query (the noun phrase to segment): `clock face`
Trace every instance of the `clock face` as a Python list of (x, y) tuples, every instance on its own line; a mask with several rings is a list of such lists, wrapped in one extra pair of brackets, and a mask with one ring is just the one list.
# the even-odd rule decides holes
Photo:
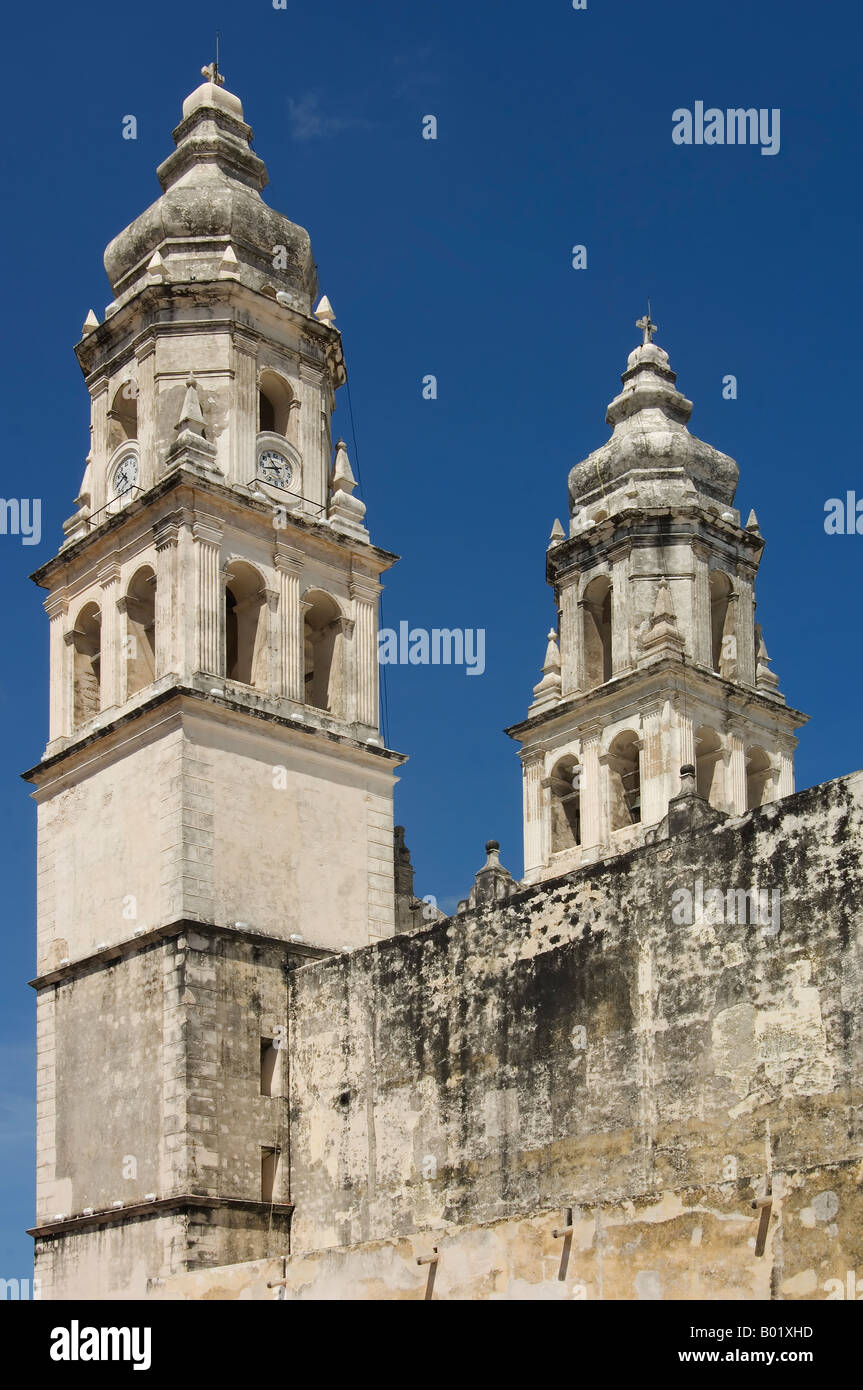
[(115, 494), (119, 496), (129, 491), (137, 484), (138, 474), (138, 459), (133, 453), (123, 458), (115, 470), (113, 483)]
[(290, 463), (287, 458), (275, 450), (268, 450), (260, 454), (258, 461), (258, 473), (261, 478), (273, 485), (285, 489), (290, 486), (293, 471)]

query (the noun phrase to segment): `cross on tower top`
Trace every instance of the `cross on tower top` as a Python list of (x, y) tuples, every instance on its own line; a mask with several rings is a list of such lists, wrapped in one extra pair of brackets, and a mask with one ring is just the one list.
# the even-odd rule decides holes
[(642, 345), (646, 345), (650, 343), (659, 326), (651, 321), (649, 309), (648, 313), (637, 321), (635, 326), (643, 332), (643, 340)]
[(212, 83), (218, 86), (225, 86), (225, 77), (219, 72), (217, 59), (212, 62), (201, 69), (201, 74)]

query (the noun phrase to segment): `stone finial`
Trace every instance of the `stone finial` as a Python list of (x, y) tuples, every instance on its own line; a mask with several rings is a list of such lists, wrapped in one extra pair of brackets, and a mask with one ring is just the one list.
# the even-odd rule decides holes
[(670, 799), (666, 816), (657, 828), (658, 839), (694, 832), (705, 826), (714, 824), (722, 818), (722, 813), (712, 807), (706, 799), (698, 793), (695, 764), (688, 763), (680, 766), (680, 787), (678, 793)]
[(647, 651), (681, 653), (684, 648), (684, 642), (680, 634), (667, 580), (663, 577), (659, 583), (652, 617), (644, 627), (641, 634), (641, 644)]
[(396, 931), (410, 930), (418, 924), (414, 902), (414, 871), (411, 861), (410, 852), (405, 843), (405, 828), (401, 826), (394, 826), (394, 882), (396, 921)]
[(205, 433), (204, 426), (204, 418), (198, 395), (197, 384), (194, 376), (190, 374), (186, 380), (186, 389), (180, 417), (175, 427), (179, 434), (187, 432), (203, 438)]
[(84, 321), (82, 328), (82, 337), (86, 336), (99, 326), (99, 321), (94, 311), (90, 309)]
[(562, 693), (561, 660), (556, 631), (552, 628), (548, 634), (545, 658), (542, 669), (542, 678), (533, 690), (534, 700), (530, 707), (530, 713), (535, 713), (557, 702), (560, 698)]
[(609, 404), (605, 417), (613, 432), (611, 438), (569, 471), (570, 516), (574, 516), (636, 480), (646, 498), (661, 495), (679, 501), (691, 481), (701, 493), (727, 507), (732, 507), (739, 473), (735, 461), (692, 435), (687, 428), (693, 410), (692, 402), (677, 389), (675, 372), (671, 369), (668, 353), (652, 339), (657, 328), (649, 313), (638, 322), (643, 338), (628, 356), (621, 390)]
[(559, 544), (565, 538), (565, 534), (559, 518), (555, 518), (549, 540), (549, 547)]
[(186, 466), (205, 476), (214, 477), (222, 476), (215, 462), (217, 450), (215, 444), (206, 438), (204, 417), (198, 393), (198, 383), (191, 373), (186, 380), (186, 387), (179, 419), (175, 426), (177, 437), (165, 463), (167, 472), (178, 466)]
[(494, 840), (488, 840), (485, 847), (487, 857), (484, 866), (477, 872), (469, 898), (469, 906), (474, 907), (484, 904), (504, 901), (516, 891), (517, 886), (510, 873), (501, 865), (499, 857), (500, 842)]
[(327, 296), (323, 295), (313, 313), (320, 323), (321, 322), (330, 327), (335, 327), (335, 315), (331, 304)]
[(352, 495), (357, 485), (351, 467), (345, 442), (339, 438), (336, 448), (336, 454), (331, 482), (331, 493), (327, 515), (333, 528), (341, 533), (368, 541), (369, 534), (363, 523), (366, 510), (365, 503)]
[(774, 694), (778, 691), (779, 681), (778, 675), (769, 668), (770, 658), (766, 648), (761, 625), (755, 623), (756, 655), (756, 688), (764, 694)]
[(345, 441), (340, 438), (337, 442), (332, 485), (334, 491), (346, 492), (351, 495), (357, 486), (351, 467)]
[(231, 244), (229, 242), (222, 256), (219, 268), (219, 277), (223, 279), (228, 278), (239, 279), (238, 260)]
[(157, 249), (149, 260), (147, 267), (147, 274), (160, 280), (167, 280), (167, 268), (163, 258)]
[(760, 528), (756, 513), (754, 509), (751, 509), (747, 520), (745, 529), (750, 532), (760, 535)]

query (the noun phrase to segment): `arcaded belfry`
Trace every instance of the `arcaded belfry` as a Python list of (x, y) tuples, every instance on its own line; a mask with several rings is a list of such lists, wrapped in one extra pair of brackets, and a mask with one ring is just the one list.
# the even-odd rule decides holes
[(743, 527), (734, 503), (739, 471), (734, 461), (688, 432), (692, 404), (677, 390), (667, 353), (651, 340), (656, 327), (648, 317), (639, 321), (644, 341), (629, 356), (621, 393), (607, 407), (611, 438), (569, 473), (570, 535), (556, 523), (547, 552), (547, 572), (559, 615), (559, 648), (554, 631), (527, 719), (507, 731), (523, 745), (525, 881), (533, 882), (642, 844), (648, 831), (664, 820), (670, 801), (681, 789), (680, 767), (695, 764), (697, 792), (718, 812), (736, 815), (793, 792), (794, 731), (807, 717), (786, 705), (755, 619), (754, 583), (764, 544), (754, 511)]
[(162, 195), (109, 244), (104, 260), (114, 296), (101, 323), (91, 310), (76, 350), (91, 398), (91, 442), (84, 475), (59, 553), (36, 573), (50, 619), (50, 737), (42, 762), (30, 772), (39, 818), (39, 1166), (37, 1190), (37, 1269), (46, 1296), (107, 1297), (137, 1268), (156, 1280), (175, 1269), (260, 1257), (287, 1240), (289, 1182), (283, 1162), (285, 1110), (273, 1046), (286, 1029), (286, 972), (296, 961), (365, 945), (394, 933), (392, 790), (401, 756), (383, 747), (379, 729), (377, 640), (380, 576), (397, 557), (371, 544), (345, 443), (332, 447), (330, 418), (346, 371), (329, 301), (318, 305), (315, 267), (307, 231), (262, 202), (266, 168), (252, 149), (241, 102), (216, 81), (206, 81), (185, 100), (173, 151), (158, 169)]

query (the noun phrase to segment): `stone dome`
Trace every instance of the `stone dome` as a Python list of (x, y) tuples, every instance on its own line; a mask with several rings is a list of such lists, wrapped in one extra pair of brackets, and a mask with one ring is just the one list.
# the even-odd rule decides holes
[(606, 422), (614, 428), (611, 438), (570, 471), (569, 492), (573, 515), (601, 493), (615, 488), (631, 473), (647, 473), (653, 478), (680, 479), (684, 489), (688, 482), (706, 495), (726, 505), (733, 505), (739, 474), (737, 462), (691, 434), (686, 426), (693, 408), (691, 403), (676, 387), (676, 374), (670, 369), (667, 351), (648, 341), (629, 354), (627, 368), (622, 377), (623, 390), (607, 407)]
[[(252, 132), (244, 120), (241, 100), (213, 82), (205, 82), (185, 99), (181, 123), (174, 132), (176, 149), (157, 169), (163, 195), (108, 244), (103, 261), (116, 299), (126, 295), (145, 279), (150, 258), (158, 251), (169, 270), (167, 276), (172, 282), (205, 278), (208, 262), (216, 265), (230, 244), (238, 262), (238, 278), (261, 290), (265, 285), (290, 293), (300, 311), (309, 314), (318, 288), (308, 232), (262, 202), (261, 191), (268, 182), (265, 164), (250, 148)], [(278, 247), (284, 247), (282, 268), (274, 264)]]

